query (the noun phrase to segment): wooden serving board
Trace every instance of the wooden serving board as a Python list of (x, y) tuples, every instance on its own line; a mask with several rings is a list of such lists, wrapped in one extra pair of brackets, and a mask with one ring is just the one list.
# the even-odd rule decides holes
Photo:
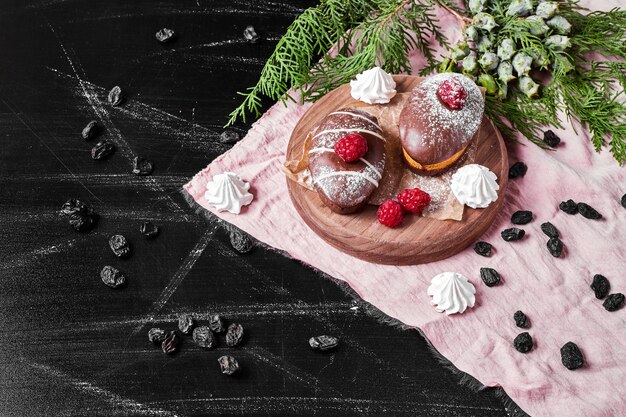
[[(486, 166), (497, 175), (500, 187), (498, 200), (485, 209), (472, 209), (466, 206), (462, 221), (440, 220), (418, 216), (407, 216), (400, 227), (392, 229), (378, 223), (376, 215), (377, 207), (370, 205), (358, 213), (343, 215), (333, 212), (321, 202), (316, 192), (307, 189), (291, 180), (287, 180), (289, 193), (295, 208), (307, 225), (328, 243), (345, 253), (373, 263), (400, 265), (422, 264), (447, 258), (456, 254), (476, 242), (490, 226), (503, 205), (503, 198), (508, 182), (508, 159), (504, 140), (491, 121), (485, 116), (477, 141), (477, 148), (474, 163)], [(294, 129), (287, 150), (286, 160), (296, 159), (301, 153), (306, 137), (328, 113), (355, 104), (350, 94), (350, 86), (346, 84), (332, 91), (315, 103), (303, 116)], [(396, 89), (399, 93), (408, 92), (422, 81), (421, 77), (397, 75), (393, 77), (397, 84)]]

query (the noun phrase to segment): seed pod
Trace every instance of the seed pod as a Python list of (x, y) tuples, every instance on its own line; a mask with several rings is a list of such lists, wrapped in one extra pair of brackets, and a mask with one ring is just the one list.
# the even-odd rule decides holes
[(536, 9), (536, 14), (544, 19), (549, 19), (557, 13), (558, 9), (558, 4), (555, 2), (540, 2)]
[(515, 241), (519, 240), (523, 238), (525, 234), (525, 230), (517, 228), (513, 227), (514, 228), (509, 228), (502, 231), (501, 233), (501, 237), (506, 241)]
[(481, 55), (478, 61), (479, 63), (485, 71), (492, 71), (497, 68), (499, 63), (499, 59), (495, 53), (491, 52), (486, 52)]
[(555, 71), (559, 71), (564, 73), (568, 73), (574, 70), (575, 66), (571, 60), (566, 56), (560, 55), (555, 58), (554, 65), (554, 69)]
[(564, 51), (571, 47), (570, 38), (566, 36), (560, 35), (552, 35), (547, 38), (544, 42), (545, 45), (556, 51)]
[(530, 49), (527, 51), (528, 55), (532, 58), (532, 65), (533, 65), (541, 69), (546, 68), (550, 63), (549, 59), (548, 58), (544, 53), (543, 55), (543, 51), (539, 51), (536, 49)]
[(562, 35), (566, 35), (570, 33), (572, 26), (569, 21), (565, 18), (561, 16), (554, 16), (546, 22), (548, 27), (554, 30), (558, 34)]
[(160, 344), (165, 340), (166, 336), (166, 332), (163, 330), (159, 328), (153, 328), (149, 330), (148, 334), (148, 338), (150, 342), (156, 344)]
[(328, 351), (336, 348), (339, 343), (339, 339), (333, 336), (325, 335), (318, 336), (309, 338), (309, 344), (312, 349), (322, 351)]
[(503, 38), (497, 48), (497, 53), (498, 57), (502, 60), (510, 60), (516, 52), (516, 48), (515, 43), (512, 39), (508, 38)]
[(123, 258), (129, 256), (131, 251), (129, 244), (125, 237), (122, 235), (112, 235), (109, 240), (109, 245), (113, 253), (118, 257)]
[(482, 280), (488, 287), (492, 287), (500, 283), (501, 279), (499, 273), (495, 269), (489, 268), (480, 268), (480, 275)]
[(223, 319), (218, 315), (216, 313), (215, 315), (211, 315), (209, 318), (209, 328), (214, 332), (218, 334), (222, 333), (226, 330), (225, 327)]
[(195, 322), (192, 316), (187, 314), (183, 314), (178, 316), (178, 327), (180, 331), (184, 334), (190, 334), (195, 324)]
[(501, 61), (498, 67), (497, 71), (499, 80), (504, 84), (506, 84), (516, 78), (513, 74), (513, 68), (512, 64), (508, 61)]
[(106, 140), (99, 141), (92, 149), (91, 152), (92, 159), (96, 160), (100, 160), (105, 159), (112, 155), (115, 152), (116, 148), (114, 144)]
[(165, 28), (163, 28), (156, 32), (155, 36), (156, 38), (159, 42), (164, 43), (169, 42), (175, 39), (176, 35), (175, 31), (171, 29)]
[(557, 229), (553, 224), (549, 222), (546, 222), (541, 224), (541, 229), (548, 237), (553, 238), (559, 238), (559, 233)]
[(492, 245), (488, 243), (483, 241), (478, 241), (474, 246), (474, 251), (478, 254), (485, 257), (490, 257), (492, 253)]
[(468, 7), (470, 11), (473, 15), (483, 11), (483, 8), (484, 10), (486, 4), (486, 0), (469, 0), (468, 5)]
[(526, 22), (529, 26), (529, 30), (531, 34), (537, 36), (541, 36), (547, 33), (550, 29), (541, 17), (534, 15), (526, 18)]
[(522, 311), (519, 310), (514, 313), (514, 320), (517, 327), (524, 328), (529, 328), (530, 324), (527, 317)]
[(126, 279), (124, 275), (117, 269), (111, 266), (106, 265), (102, 270), (100, 274), (102, 282), (106, 285), (112, 288), (118, 288), (126, 284)]
[(108, 95), (108, 100), (109, 104), (113, 106), (117, 106), (121, 104), (123, 100), (124, 99), (122, 89), (118, 86), (114, 86), (110, 91)]
[(482, 29), (486, 31), (491, 32), (497, 25), (493, 16), (487, 13), (481, 12), (475, 15), (473, 19), (473, 23), (477, 28)]
[(97, 135), (99, 128), (98, 124), (96, 120), (92, 120), (85, 126), (81, 133), (82, 138), (87, 141), (92, 139)]
[(465, 39), (468, 41), (473, 42), (477, 41), (477, 40), (479, 36), (478, 30), (474, 26), (470, 25), (471, 26), (467, 26), (464, 32)]
[(513, 0), (509, 5), (507, 12), (507, 16), (518, 16), (522, 17), (527, 16), (532, 12), (533, 8), (532, 0)]
[(568, 342), (560, 348), (561, 358), (561, 362), (567, 369), (572, 370), (578, 369), (584, 365), (584, 358), (581, 351), (576, 344), (572, 342)]
[(605, 276), (599, 274), (595, 274), (593, 278), (592, 284), (589, 286), (593, 289), (595, 297), (598, 299), (602, 299), (607, 296), (610, 290), (610, 284), (608, 280)]
[(218, 364), (219, 362), (221, 373), (229, 376), (239, 372), (240, 368), (239, 364), (233, 356), (225, 355), (218, 358)]
[(478, 52), (490, 52), (493, 48), (493, 43), (489, 36), (485, 35), (486, 36), (479, 36), (478, 40), (476, 42), (476, 49), (477, 47)]
[(519, 87), (521, 91), (525, 93), (528, 98), (536, 98), (539, 94), (539, 85), (531, 78), (527, 76), (522, 76), (519, 80)]
[(494, 78), (490, 74), (486, 74), (484, 73), (479, 76), (477, 81), (479, 85), (483, 86), (486, 90), (487, 95), (494, 95), (497, 91), (497, 85)]
[(616, 294), (611, 294), (607, 297), (603, 303), (603, 306), (607, 311), (612, 312), (617, 310), (621, 308), (624, 303), (625, 296), (621, 293), (614, 293)]
[(496, 97), (500, 99), (501, 100), (506, 99), (508, 92), (508, 85), (505, 83), (499, 83), (498, 86), (498, 90), (496, 93)]
[(533, 342), (532, 338), (528, 332), (524, 332), (517, 335), (514, 340), (514, 345), (515, 349), (521, 353), (526, 353), (531, 350), (533, 346)]
[(176, 331), (171, 331), (164, 339), (161, 345), (162, 351), (167, 354), (172, 354), (177, 351), (179, 342), (179, 338)]
[(150, 239), (155, 237), (158, 236), (159, 232), (159, 228), (157, 226), (150, 222), (145, 222), (143, 223), (142, 223), (139, 230), (141, 234)]
[(244, 330), (241, 325), (236, 323), (232, 323), (228, 328), (226, 335), (226, 342), (229, 347), (233, 347), (238, 345), (242, 342), (244, 335)]
[(194, 329), (192, 336), (195, 343), (199, 346), (205, 348), (209, 348), (209, 349), (213, 347), (215, 343), (215, 338), (210, 328), (206, 326), (199, 326)]
[(474, 55), (467, 55), (462, 61), (462, 70), (465, 75), (475, 75), (478, 69), (478, 66), (476, 58)]
[(451, 72), (453, 67), (454, 63), (449, 57), (445, 57), (442, 61), (439, 66), (439, 73)]
[(256, 32), (254, 27), (252, 26), (247, 26), (244, 31), (243, 35), (246, 40), (251, 43), (257, 43), (260, 38), (258, 34)]
[(515, 54), (512, 61), (512, 64), (518, 76), (522, 76), (527, 75), (531, 69), (533, 60), (531, 56), (524, 52), (519, 51)]
[(453, 48), (451, 52), (451, 57), (455, 60), (459, 60), (469, 55), (470, 50), (468, 44), (464, 41), (459, 41)]

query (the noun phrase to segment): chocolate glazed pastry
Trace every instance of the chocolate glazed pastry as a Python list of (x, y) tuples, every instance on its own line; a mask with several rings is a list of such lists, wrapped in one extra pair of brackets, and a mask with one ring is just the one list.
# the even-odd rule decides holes
[[(323, 202), (333, 211), (342, 214), (351, 213), (357, 211), (363, 207), (377, 188), (385, 166), (385, 139), (376, 117), (364, 111), (353, 108), (343, 108), (327, 115), (313, 133), (309, 154), (309, 167), (315, 189)], [(348, 133), (359, 133), (367, 140), (368, 150), (364, 156), (356, 161), (348, 163), (343, 161), (334, 151), (334, 145)]]
[(484, 107), (484, 99), (480, 88), (470, 79), (462, 74), (452, 73), (441, 73), (428, 78), (414, 88), (400, 115), (399, 127), (404, 159), (411, 170), (421, 175), (437, 175), (448, 169), (463, 155), (472, 139), (477, 133), (482, 122)]

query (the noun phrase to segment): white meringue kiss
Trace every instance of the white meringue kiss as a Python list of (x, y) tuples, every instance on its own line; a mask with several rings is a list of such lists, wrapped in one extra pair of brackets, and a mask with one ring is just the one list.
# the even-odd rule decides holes
[(428, 295), (433, 297), (431, 304), (435, 306), (437, 312), (444, 312), (448, 315), (458, 313), (463, 313), (468, 307), (472, 308), (475, 304), (475, 287), (466, 277), (458, 273), (452, 272), (444, 272), (434, 277), (427, 291)]
[(379, 67), (374, 67), (356, 76), (356, 80), (350, 82), (352, 96), (355, 100), (359, 100), (369, 104), (383, 104), (388, 103), (396, 94), (396, 84), (392, 76)]
[(236, 174), (232, 172), (226, 172), (214, 176), (212, 181), (206, 184), (206, 189), (205, 198), (208, 203), (216, 208), (218, 212), (224, 211), (228, 211), (235, 214), (239, 214), (242, 207), (250, 204), (253, 199), (253, 195), (248, 192), (250, 184), (244, 181)]
[(484, 208), (493, 202), (497, 200), (499, 187), (496, 175), (487, 168), (481, 165), (475, 164), (470, 164), (462, 167), (453, 174), (451, 180), (451, 190), (459, 202), (473, 208)]

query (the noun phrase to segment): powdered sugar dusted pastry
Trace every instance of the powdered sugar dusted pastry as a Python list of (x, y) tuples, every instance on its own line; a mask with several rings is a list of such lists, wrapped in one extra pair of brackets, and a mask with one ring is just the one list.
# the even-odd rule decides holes
[(405, 160), (411, 169), (421, 174), (433, 175), (443, 172), (461, 157), (481, 125), (484, 109), (484, 98), (480, 89), (470, 78), (458, 73), (443, 73), (429, 77), (414, 88), (400, 115), (399, 130)]
[[(356, 211), (365, 205), (378, 186), (385, 166), (385, 139), (376, 117), (364, 111), (353, 108), (343, 108), (327, 115), (313, 133), (309, 155), (309, 167), (314, 187), (323, 202), (336, 212), (345, 214)], [(337, 154), (334, 149), (336, 143), (350, 133), (357, 133), (363, 136), (367, 142), (367, 153), (354, 162), (345, 162)]]
[(242, 207), (251, 203), (253, 199), (253, 195), (248, 192), (250, 184), (244, 181), (236, 174), (232, 172), (227, 172), (213, 176), (213, 180), (207, 183), (206, 188), (205, 198), (208, 203), (216, 208), (218, 212), (224, 211), (228, 211), (234, 214), (239, 214)]
[(453, 193), (459, 202), (473, 208), (485, 208), (498, 199), (499, 186), (496, 181), (496, 175), (487, 168), (478, 164), (470, 164), (462, 167), (455, 172), (452, 176), (450, 185)]
[(448, 315), (458, 313), (462, 313), (469, 307), (473, 307), (475, 303), (475, 286), (464, 276), (455, 272), (444, 272), (432, 278), (431, 283), (427, 291), (428, 295), (433, 297), (430, 303), (435, 306), (437, 312), (444, 312)]

